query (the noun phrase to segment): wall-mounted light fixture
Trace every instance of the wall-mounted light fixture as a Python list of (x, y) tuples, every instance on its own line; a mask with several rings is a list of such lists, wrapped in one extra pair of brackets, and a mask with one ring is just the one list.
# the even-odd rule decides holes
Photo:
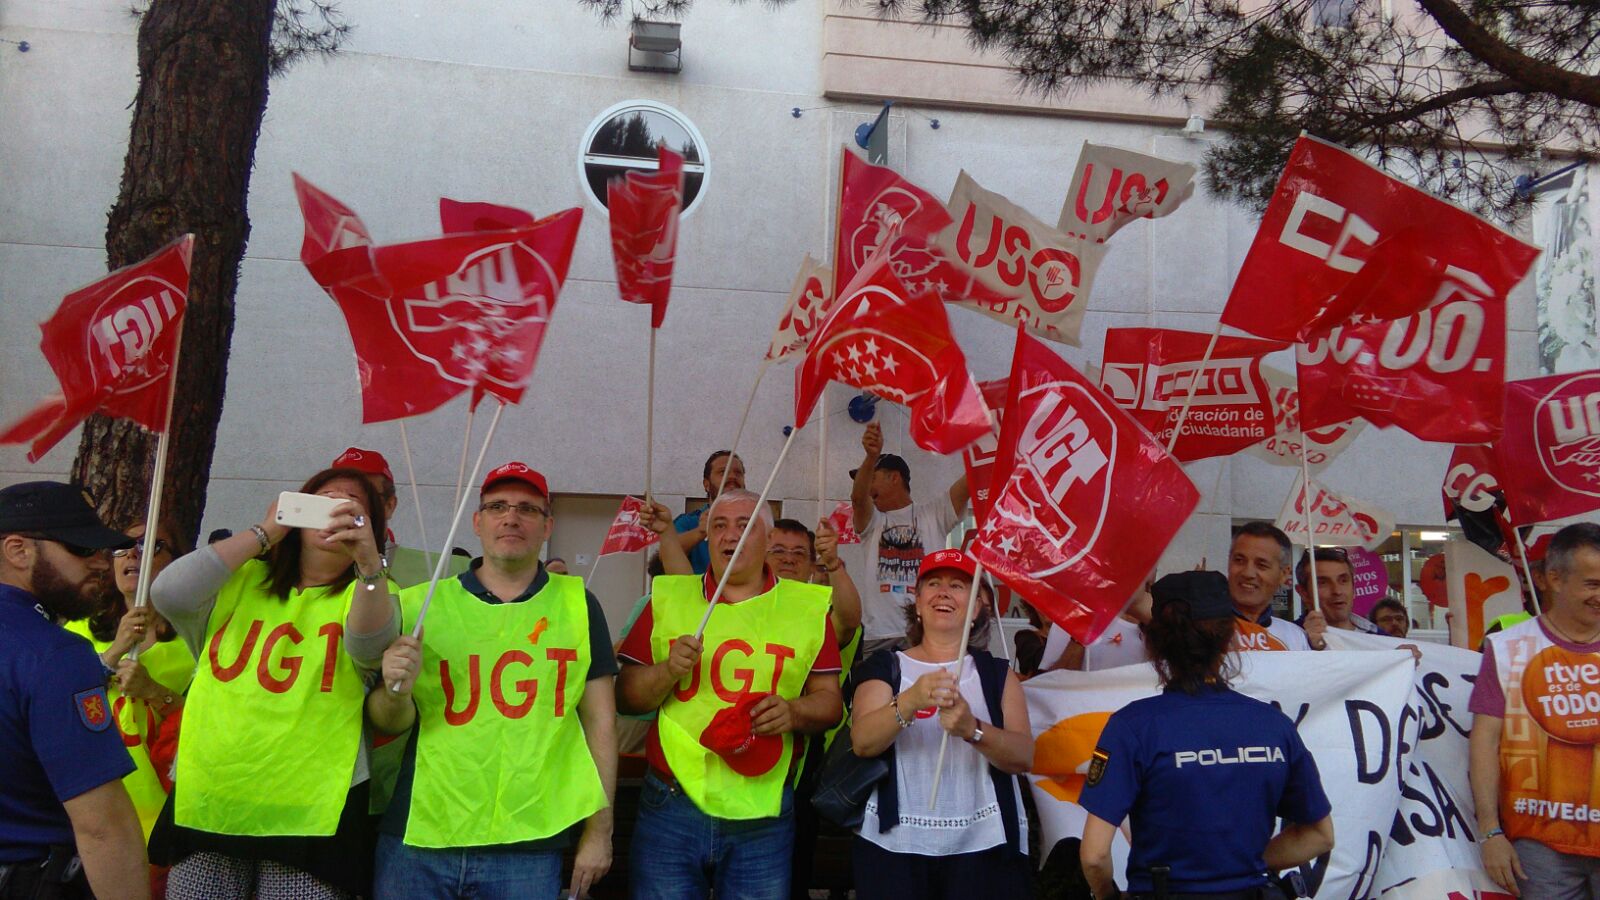
[(681, 23), (652, 21), (635, 19), (630, 26), (628, 63), (630, 71), (644, 71), (674, 74), (681, 72), (682, 66)]

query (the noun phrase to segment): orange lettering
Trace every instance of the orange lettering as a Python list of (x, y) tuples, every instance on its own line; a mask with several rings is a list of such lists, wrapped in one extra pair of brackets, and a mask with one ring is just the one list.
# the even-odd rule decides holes
[(444, 717), (447, 723), (453, 726), (464, 725), (474, 717), (480, 698), (479, 655), (473, 654), (468, 657), (469, 682), (467, 703), (460, 711), (454, 711), (456, 689), (450, 674), (449, 660), (440, 659), (440, 678), (445, 702)]
[[(690, 700), (697, 694), (701, 676), (701, 665), (697, 664), (689, 673), (687, 685), (678, 686), (674, 688), (674, 695), (680, 702), (686, 702)], [(677, 639), (673, 639), (669, 644), (669, 654), (671, 645)]]
[(303, 639), (301, 634), (292, 622), (285, 622), (274, 628), (263, 642), (257, 668), (258, 680), (264, 688), (275, 693), (285, 693), (292, 687), (298, 676), (303, 660), (299, 655), (290, 656), (286, 654), (281, 661), (282, 668), (287, 672), (287, 676), (281, 679), (273, 676), (271, 670), (271, 655), (276, 644), (286, 636), (292, 644), (298, 645)]
[(513, 705), (507, 701), (502, 691), (501, 683), (503, 674), (508, 665), (514, 662), (527, 666), (533, 663), (532, 657), (523, 650), (511, 650), (503, 654), (495, 665), (491, 673), (490, 690), (491, 699), (495, 706), (509, 719), (520, 719), (528, 713), (533, 705), (537, 692), (537, 679), (525, 679), (514, 682), (514, 687), (522, 693), (522, 702)]
[(713, 688), (719, 698), (729, 703), (736, 703), (740, 696), (749, 692), (753, 684), (754, 670), (746, 668), (734, 669), (731, 674), (739, 685), (739, 691), (728, 691), (722, 677), (722, 664), (725, 657), (734, 650), (739, 650), (747, 659), (753, 655), (753, 648), (743, 640), (731, 639), (720, 645), (714, 655), (711, 667)]
[(786, 660), (796, 658), (796, 652), (793, 648), (780, 644), (768, 643), (765, 648), (766, 652), (774, 658), (774, 670), (770, 689), (772, 693), (777, 694), (784, 666)]
[(335, 622), (330, 622), (319, 628), (318, 635), (326, 638), (326, 645), (320, 691), (327, 694), (332, 691), (342, 634), (342, 624)]
[(221, 641), (231, 621), (231, 615), (215, 633), (209, 646), (208, 655), (214, 677), (221, 682), (229, 682), (235, 679), (246, 666), (263, 624), (261, 620), (255, 620), (251, 625), (236, 660), (225, 667), (220, 663), (219, 652)]
[(564, 716), (564, 692), (568, 669), (568, 663), (576, 660), (578, 656), (576, 649), (560, 648), (547, 648), (547, 660), (557, 661), (557, 674), (554, 697), (554, 716), (559, 718)]

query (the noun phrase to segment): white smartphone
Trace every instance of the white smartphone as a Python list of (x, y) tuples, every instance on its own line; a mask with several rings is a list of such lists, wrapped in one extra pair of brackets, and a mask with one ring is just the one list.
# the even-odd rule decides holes
[(333, 509), (348, 501), (342, 498), (288, 491), (279, 494), (275, 517), (277, 523), (287, 527), (321, 530), (327, 528), (331, 522)]

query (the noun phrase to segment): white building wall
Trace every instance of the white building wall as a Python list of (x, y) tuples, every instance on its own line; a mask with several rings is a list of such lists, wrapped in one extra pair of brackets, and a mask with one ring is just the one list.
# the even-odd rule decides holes
[[(700, 466), (708, 451), (728, 443), (802, 253), (828, 256), (837, 148), (874, 109), (821, 95), (823, 8), (813, 0), (778, 7), (700, 0), (683, 27), (685, 70), (678, 76), (627, 72), (624, 26), (602, 24), (574, 0), (342, 0), (355, 31), (347, 47), (331, 59), (306, 61), (273, 83), (249, 198), (253, 229), (239, 287), (237, 325), (204, 528), (254, 522), (278, 490), (291, 488), (350, 443), (382, 449), (402, 473), (396, 424), (361, 426), (354, 365), (345, 323), (297, 260), (302, 228), (289, 177), (296, 170), (357, 210), (381, 244), (437, 234), (436, 198), (493, 200), (543, 213), (581, 205), (586, 214), (573, 265), (526, 401), (506, 412), (490, 461), (519, 458), (544, 471), (557, 493), (616, 494), (640, 491), (643, 481), (646, 311), (617, 301), (603, 213), (587, 200), (578, 176), (579, 142), (594, 116), (617, 101), (648, 98), (677, 108), (705, 136), (711, 168), (702, 201), (682, 229), (673, 299), (659, 343), (654, 490), (669, 504), (700, 493)], [(0, 6), (0, 39), (29, 42), (28, 53), (0, 44), (0, 419), (13, 420), (53, 387), (34, 329), (67, 291), (103, 273), (105, 215), (116, 195), (136, 82), (132, 20), (121, 0), (15, 0)], [(1049, 221), (1060, 207), (1081, 140), (1197, 161), (1205, 146), (1165, 126), (1000, 111), (911, 108), (893, 116), (893, 163), (914, 181), (943, 195), (961, 169)], [(1210, 331), (1254, 232), (1254, 217), (1200, 193), (1171, 218), (1132, 225), (1114, 237), (1085, 320), (1083, 348), (1061, 348), (1073, 363), (1097, 362), (1105, 328), (1152, 325)], [(1450, 448), (1370, 428), (1326, 474), (1329, 485), (1386, 506), (1405, 524), (1439, 523), (1438, 486)], [(1189, 467), (1205, 500), (1168, 555), (1171, 567), (1221, 562), (1232, 517), (1275, 515), (1294, 473), (1244, 456)], [(466, 403), (459, 401), (408, 424), (431, 539), (442, 540), (458, 462)], [(792, 367), (768, 371), (741, 449), (757, 488), (778, 452), (791, 408)], [(950, 313), (977, 377), (1004, 377), (1013, 335), (1004, 323), (954, 308)], [(830, 390), (829, 495), (841, 499), (860, 454), (860, 428), (842, 415), (847, 389)], [(799, 437), (773, 493), (809, 518), (817, 495), (817, 428)], [(909, 445), (903, 410), (884, 411), (889, 447), (909, 450), (917, 495), (932, 498), (960, 473), (959, 459), (935, 459)], [(1526, 284), (1512, 302), (1510, 378), (1536, 374), (1533, 303)], [(62, 475), (78, 444), (74, 434), (35, 467), (17, 447), (0, 448), (0, 483)], [(403, 542), (417, 541), (409, 493), (395, 527)], [(554, 551), (569, 556), (594, 550), (563, 540), (559, 525)], [(638, 582), (618, 580), (619, 597)]]

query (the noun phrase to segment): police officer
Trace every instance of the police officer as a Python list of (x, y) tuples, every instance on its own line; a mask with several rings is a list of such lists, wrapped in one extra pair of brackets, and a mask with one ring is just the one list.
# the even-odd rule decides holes
[[(1131, 818), (1132, 844), (1126, 875), (1130, 894), (1138, 898), (1165, 898), (1202, 893), (1210, 900), (1254, 900), (1266, 896), (1270, 872), (1294, 867), (1332, 849), (1334, 839), (1329, 802), (1323, 791), (1314, 760), (1287, 717), (1269, 705), (1230, 690), (1224, 669), (1235, 634), (1235, 619), (1226, 579), (1220, 573), (1195, 571), (1169, 575), (1155, 582), (1152, 620), (1143, 626), (1148, 650), (1163, 685), (1162, 694), (1131, 703), (1111, 716), (1092, 756), (1080, 803), (1088, 812), (1080, 852), (1085, 875), (1097, 899), (1115, 895), (1110, 852), (1113, 834), (1125, 818)], [(1277, 817), (1288, 823), (1274, 836)]]
[(107, 673), (87, 641), (59, 627), (59, 623), (91, 615), (108, 586), (109, 559), (104, 551), (132, 543), (127, 537), (104, 526), (83, 494), (67, 484), (31, 481), (0, 490), (0, 773), (0, 898), (149, 898), (149, 875), (140, 823), (121, 779), (135, 768), (114, 725), (106, 694)]

